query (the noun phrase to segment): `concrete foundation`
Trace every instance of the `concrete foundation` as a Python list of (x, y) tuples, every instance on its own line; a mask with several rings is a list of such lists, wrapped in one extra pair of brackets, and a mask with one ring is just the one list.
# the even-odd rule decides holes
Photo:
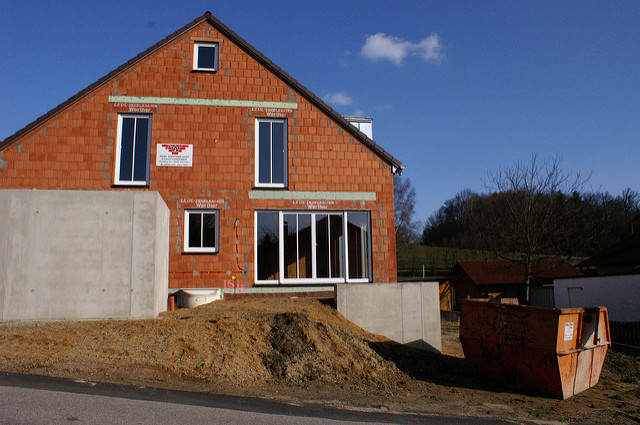
[(336, 284), (336, 302), (338, 311), (349, 320), (370, 332), (382, 335), (400, 343), (441, 352), (441, 336), (438, 282), (407, 282), (388, 284)]
[(62, 191), (0, 190), (0, 320), (39, 320), (125, 318), (149, 318), (166, 309), (168, 285), (169, 210), (157, 192), (125, 191)]

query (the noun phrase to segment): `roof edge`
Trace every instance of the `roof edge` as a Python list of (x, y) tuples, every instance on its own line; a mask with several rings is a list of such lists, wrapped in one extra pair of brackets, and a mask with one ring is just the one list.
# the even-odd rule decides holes
[(48, 121), (52, 118), (102, 86), (134, 65), (165, 45), (200, 23), (204, 21), (207, 17), (203, 16), (196, 19), (161, 40), (98, 80), (61, 103), (38, 118), (2, 141), (0, 141), (0, 151), (12, 144), (26, 134)]
[(282, 79), (301, 93), (309, 101), (314, 104), (339, 123), (342, 127), (348, 131), (370, 148), (391, 165), (400, 171), (404, 169), (402, 163), (354, 126), (341, 115), (299, 82), (259, 51), (253, 46), (223, 23), (209, 12), (206, 12), (204, 16), (213, 25), (239, 46)]
[(154, 52), (192, 28), (206, 20), (258, 61), (273, 72), (280, 78), (299, 92), (305, 98), (332, 118), (351, 134), (375, 152), (379, 156), (391, 165), (393, 170), (400, 172), (404, 169), (402, 163), (349, 122), (340, 114), (328, 105), (272, 61), (265, 56), (249, 43), (207, 11), (202, 17), (197, 18), (155, 44), (79, 92), (69, 98), (10, 136), (0, 142), (0, 152), (4, 149), (66, 109), (82, 99)]

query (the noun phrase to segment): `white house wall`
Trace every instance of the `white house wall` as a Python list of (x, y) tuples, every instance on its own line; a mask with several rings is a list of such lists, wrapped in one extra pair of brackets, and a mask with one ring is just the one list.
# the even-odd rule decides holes
[(610, 321), (634, 322), (640, 321), (640, 274), (634, 275), (604, 276), (575, 278), (554, 280), (554, 295), (556, 308), (603, 306), (607, 307)]

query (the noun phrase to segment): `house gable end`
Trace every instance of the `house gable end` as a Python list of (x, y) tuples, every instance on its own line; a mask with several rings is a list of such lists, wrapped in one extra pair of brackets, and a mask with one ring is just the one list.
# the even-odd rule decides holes
[[(382, 157), (384, 153), (365, 143), (355, 128), (341, 122), (337, 114), (306, 89), (215, 20), (204, 16), (177, 31), (71, 98), (6, 141), (0, 153), (0, 189), (128, 191), (157, 191), (170, 209), (169, 288), (227, 287), (231, 284), (247, 288), (263, 284), (296, 284), (327, 285), (340, 281), (385, 283), (397, 280), (395, 245), (392, 169), (400, 167)], [(305, 229), (313, 228), (317, 239), (327, 243), (305, 246), (315, 250), (317, 260), (330, 259), (333, 269), (320, 262), (309, 272), (310, 260), (296, 265), (310, 273), (292, 278), (291, 264), (281, 265), (271, 257), (263, 257), (262, 265), (279, 268), (277, 276), (260, 274), (258, 247), (262, 220), (270, 220), (274, 214), (281, 229), (294, 218), (300, 222), (303, 242)], [(198, 44), (214, 46), (214, 60), (195, 67)], [(263, 163), (287, 173), (265, 183), (262, 179)], [(341, 258), (329, 257), (330, 235), (341, 235), (330, 240), (340, 244)], [(268, 146), (263, 162), (262, 148)], [(87, 239), (99, 243), (100, 237)], [(304, 227), (304, 222), (318, 225)]]
[(269, 70), (285, 83), (297, 92), (352, 135), (375, 154), (391, 166), (392, 172), (401, 172), (403, 168), (402, 163), (387, 152), (319, 98), (269, 59), (216, 18), (210, 12), (206, 12), (203, 16), (196, 19), (160, 41), (81, 91), (4, 140), (0, 142), (0, 152), (71, 106), (80, 101), (93, 92), (107, 84), (159, 50), (165, 47), (173, 41), (183, 36), (203, 22), (207, 22), (231, 41)]

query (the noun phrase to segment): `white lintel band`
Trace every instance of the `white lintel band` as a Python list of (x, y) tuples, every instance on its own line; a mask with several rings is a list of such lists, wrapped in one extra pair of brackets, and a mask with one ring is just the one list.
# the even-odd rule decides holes
[(185, 98), (157, 97), (129, 96), (109, 96), (109, 102), (149, 104), (189, 105), (206, 106), (248, 107), (261, 108), (292, 109), (297, 109), (299, 104), (292, 102), (277, 102), (240, 100), (226, 99)]
[(249, 199), (269, 199), (292, 200), (328, 200), (361, 201), (376, 201), (376, 192), (329, 192), (307, 191), (282, 191), (260, 190), (251, 190), (249, 193)]

